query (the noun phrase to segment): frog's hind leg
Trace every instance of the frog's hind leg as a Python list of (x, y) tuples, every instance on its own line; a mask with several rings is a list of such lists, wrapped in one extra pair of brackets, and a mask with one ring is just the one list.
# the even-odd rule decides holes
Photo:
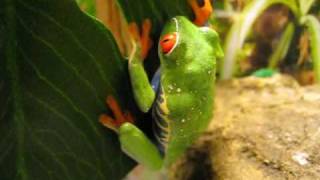
[(211, 4), (211, 0), (188, 0), (189, 3), (193, 11), (195, 16), (195, 20), (193, 21), (196, 25), (201, 26), (205, 25), (205, 24), (208, 20), (213, 11), (212, 5)]
[(119, 132), (119, 138), (121, 145), (122, 150), (128, 155), (139, 163), (147, 167), (148, 169), (153, 170), (157, 170), (161, 169), (163, 162), (161, 155), (159, 151), (155, 145), (151, 142), (141, 130), (134, 125), (130, 123), (125, 123), (120, 127)]
[(123, 113), (118, 103), (111, 95), (106, 98), (106, 103), (109, 107), (113, 113), (114, 118), (105, 114), (102, 114), (99, 119), (102, 124), (108, 128), (116, 132), (119, 136), (119, 140), (123, 151), (139, 163), (144, 165), (152, 170), (159, 170), (162, 166), (162, 158), (159, 151), (156, 147), (144, 134), (144, 133), (133, 124), (134, 120), (130, 113)]

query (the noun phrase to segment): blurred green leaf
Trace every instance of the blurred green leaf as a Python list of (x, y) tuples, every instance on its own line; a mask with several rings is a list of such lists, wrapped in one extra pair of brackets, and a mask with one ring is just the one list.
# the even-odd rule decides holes
[(88, 179), (92, 180), (121, 179), (134, 164), (121, 152), (116, 135), (102, 126), (98, 121), (98, 116), (106, 110), (104, 100), (107, 95), (113, 95), (117, 98), (124, 109), (134, 110), (127, 73), (126, 62), (121, 56), (119, 51), (111, 34), (104, 26), (94, 19), (82, 13), (73, 0), (27, 0), (7, 0), (0, 2), (0, 22), (5, 22), (5, 30), (0, 24), (0, 34), (6, 34), (6, 44), (5, 49), (0, 47), (0, 151), (0, 169), (1, 179), (20, 179), (39, 180), (48, 179), (67, 180)]
[(153, 24), (165, 23), (166, 19), (179, 15), (189, 16), (187, 17), (191, 18), (192, 14), (192, 11), (189, 5), (187, 0), (173, 0), (175, 1), (169, 0), (138, 0), (132, 1), (122, 0), (118, 0), (119, 4), (120, 4), (127, 19), (130, 22), (134, 21), (135, 22), (141, 23), (144, 19), (149, 18), (153, 21)]
[(226, 79), (232, 77), (236, 60), (237, 54), (240, 50), (247, 36), (251, 30), (253, 24), (262, 12), (272, 5), (275, 4), (283, 4), (289, 7), (295, 16), (300, 17), (297, 5), (295, 0), (260, 0), (258, 1), (253, 1), (245, 7), (244, 11), (240, 15), (236, 20), (232, 26), (227, 36), (225, 44), (225, 56), (222, 65), (219, 70), (220, 70), (221, 78)]
[(308, 15), (302, 18), (302, 22), (305, 26), (306, 24), (307, 29), (310, 34), (311, 53), (312, 63), (313, 61), (314, 70), (316, 75), (316, 79), (319, 84), (320, 80), (320, 24), (319, 20), (315, 17), (311, 15)]
[(289, 23), (282, 34), (280, 39), (276, 47), (268, 61), (269, 63), (268, 67), (272, 69), (276, 69), (280, 62), (280, 61), (284, 59), (287, 54), (294, 34), (294, 27), (293, 23), (289, 22)]
[(299, 0), (299, 4), (300, 12), (302, 16), (307, 14), (313, 4), (314, 4), (315, 0)]

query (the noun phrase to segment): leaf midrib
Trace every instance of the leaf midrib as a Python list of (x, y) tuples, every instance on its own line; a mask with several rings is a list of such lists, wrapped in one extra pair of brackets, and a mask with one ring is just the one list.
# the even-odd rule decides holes
[(25, 166), (24, 155), (25, 150), (24, 149), (25, 138), (24, 137), (25, 132), (24, 121), (24, 114), (22, 106), (21, 89), (19, 85), (19, 72), (17, 63), (17, 55), (16, 36), (17, 38), (16, 29), (16, 9), (14, 0), (6, 0), (6, 4), (5, 9), (6, 11), (5, 15), (6, 19), (8, 34), (7, 39), (7, 43), (5, 47), (6, 63), (6, 69), (8, 72), (11, 91), (11, 96), (13, 100), (14, 98), (13, 105), (13, 122), (16, 128), (17, 150), (17, 158), (16, 160), (17, 164), (17, 168), (16, 177), (21, 177), (22, 180), (27, 180), (27, 174)]

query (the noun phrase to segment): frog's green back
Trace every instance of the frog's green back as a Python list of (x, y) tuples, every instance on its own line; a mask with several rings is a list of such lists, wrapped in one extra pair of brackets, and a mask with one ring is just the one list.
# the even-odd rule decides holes
[(163, 31), (162, 36), (172, 33), (177, 32), (177, 44), (173, 51), (164, 55), (159, 47), (159, 54), (161, 61), (161, 86), (164, 100), (162, 104), (163, 111), (165, 112), (169, 127), (168, 130), (168, 143), (166, 148), (165, 165), (169, 165), (177, 159), (194, 141), (207, 127), (213, 116), (214, 90), (216, 66), (216, 58), (222, 56), (222, 51), (219, 44), (219, 39), (217, 33), (208, 28), (200, 28), (194, 25), (184, 17), (177, 17), (168, 22)]

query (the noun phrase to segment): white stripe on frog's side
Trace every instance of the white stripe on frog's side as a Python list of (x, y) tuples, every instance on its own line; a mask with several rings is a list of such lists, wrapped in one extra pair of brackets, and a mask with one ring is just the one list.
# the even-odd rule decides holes
[(173, 47), (168, 53), (164, 54), (166, 56), (170, 55), (176, 47), (178, 45), (179, 41), (179, 27), (178, 20), (175, 18), (173, 18), (174, 23), (175, 21), (176, 29), (176, 33), (175, 31), (176, 37), (176, 41)]

